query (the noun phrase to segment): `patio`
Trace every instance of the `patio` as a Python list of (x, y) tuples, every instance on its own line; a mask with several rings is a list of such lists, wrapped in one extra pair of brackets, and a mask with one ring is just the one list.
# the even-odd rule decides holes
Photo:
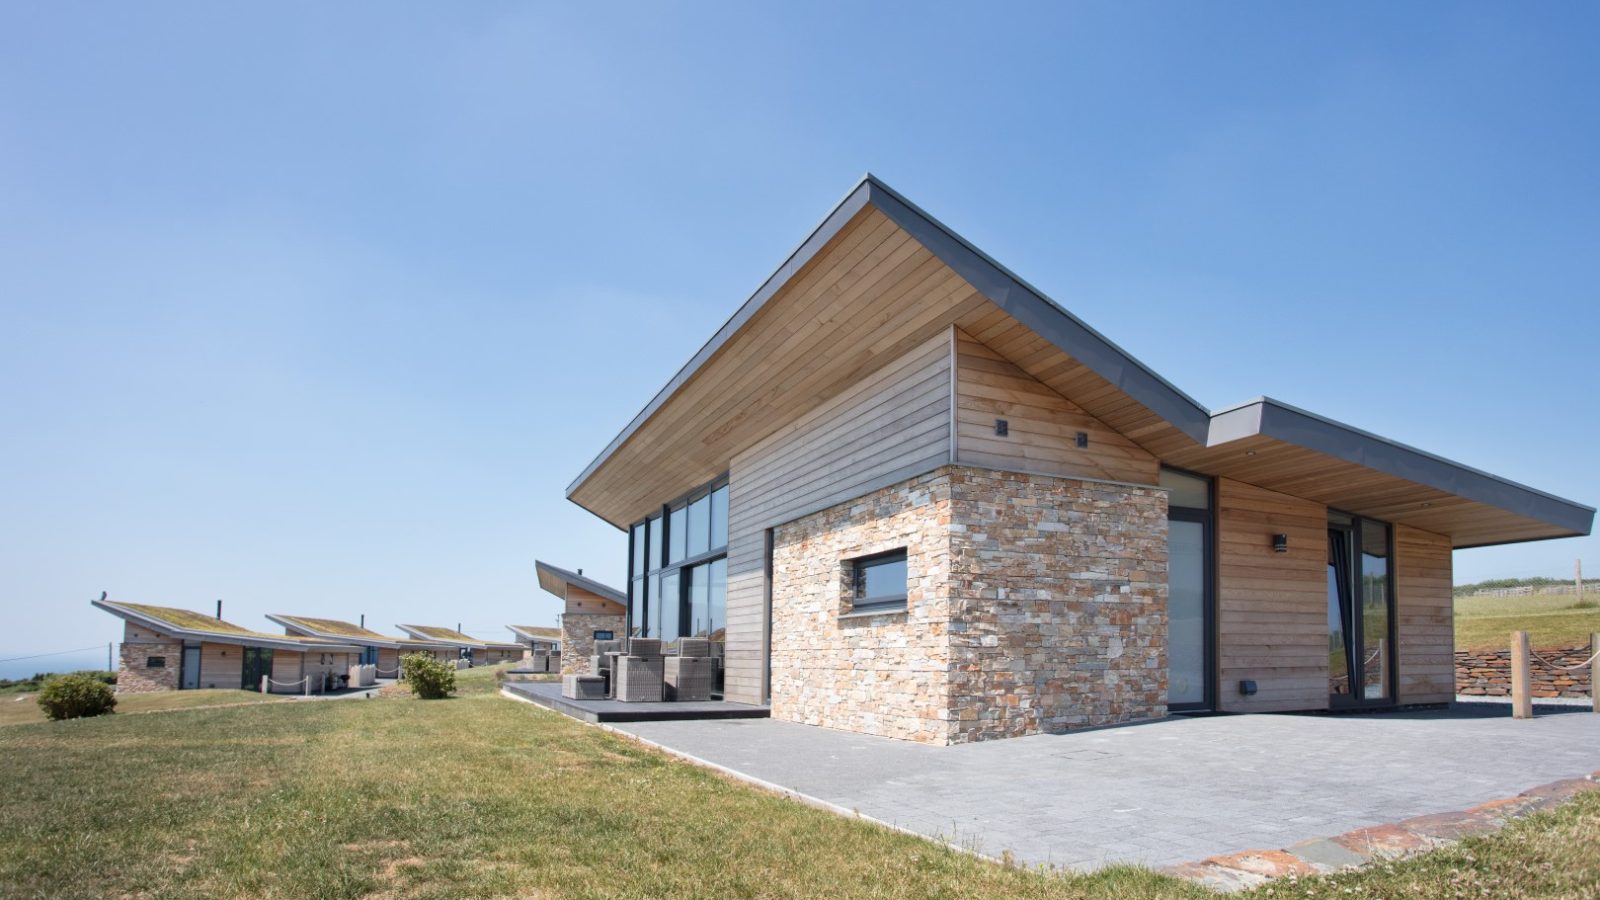
[[(637, 721), (613, 726), (619, 731), (766, 785), (794, 792), (806, 799), (997, 857), (1008, 852), (1019, 862), (1089, 870), (1120, 861), (1162, 867), (1253, 849), (1275, 849), (1422, 815), (1462, 810), (1562, 779), (1586, 776), (1600, 768), (1600, 716), (1583, 711), (1549, 710), (1532, 720), (1513, 721), (1504, 705), (1479, 703), (1440, 709), (1354, 715), (1267, 715), (1171, 718), (1147, 724), (939, 747), (769, 720)], [(1304, 852), (1325, 854), (1334, 866), (1351, 854), (1324, 840)]]

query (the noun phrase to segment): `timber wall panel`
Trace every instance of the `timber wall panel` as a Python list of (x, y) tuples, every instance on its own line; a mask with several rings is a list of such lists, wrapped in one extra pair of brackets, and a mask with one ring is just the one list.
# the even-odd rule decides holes
[(209, 642), (202, 642), (201, 650), (200, 688), (241, 689), (243, 648), (239, 646)]
[(1455, 689), (1452, 571), (1452, 548), (1450, 538), (1399, 524), (1394, 531), (1395, 553), (1395, 605), (1398, 635), (1398, 700), (1402, 703), (1439, 703), (1452, 701)]
[[(1151, 485), (1157, 483), (1158, 463), (1154, 456), (983, 343), (958, 329), (956, 333), (957, 379), (956, 442), (958, 462), (1009, 470)], [(1008, 421), (1008, 437), (995, 435), (995, 419)], [(1089, 436), (1087, 448), (1076, 447), (1076, 436), (1080, 431)]]
[(951, 337), (946, 331), (920, 345), (812, 411), (771, 434), (734, 459), (730, 469), (730, 491), (725, 692), (729, 700), (761, 703), (764, 686), (766, 568), (764, 531), (771, 527), (950, 462)]
[[(1328, 702), (1327, 550), (1327, 511), (1324, 505), (1223, 478), (1217, 480), (1218, 526), (1218, 704), (1222, 710), (1254, 712), (1327, 708)], [(1257, 681), (1258, 692), (1249, 698), (1239, 694), (1238, 683), (1246, 679)], [(1272, 548), (1272, 535), (1287, 534), (1289, 551), (1277, 554)]]
[(274, 649), (273, 654), (271, 679), (276, 682), (269, 687), (272, 693), (302, 693), (303, 685), (299, 683), (303, 676), (304, 653)]

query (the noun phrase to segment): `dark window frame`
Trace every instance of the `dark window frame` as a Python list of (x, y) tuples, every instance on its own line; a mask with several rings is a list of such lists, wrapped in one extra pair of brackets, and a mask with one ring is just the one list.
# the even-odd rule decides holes
[(1203, 555), (1206, 571), (1204, 580), (1203, 623), (1204, 634), (1203, 649), (1205, 678), (1204, 699), (1198, 703), (1169, 704), (1169, 710), (1180, 712), (1203, 712), (1217, 709), (1220, 678), (1219, 667), (1217, 617), (1219, 566), (1217, 555), (1217, 536), (1220, 529), (1219, 522), (1217, 479), (1212, 476), (1179, 467), (1162, 464), (1162, 468), (1177, 474), (1207, 481), (1207, 509), (1169, 505), (1169, 520), (1185, 521), (1200, 524), (1203, 530)]
[[(908, 610), (909, 581), (910, 577), (908, 547), (901, 547), (847, 559), (849, 577), (850, 605), (846, 613), (890, 613)], [(865, 586), (865, 574), (869, 569), (897, 563), (904, 565), (906, 570), (906, 583), (901, 593), (866, 597), (861, 596)]]
[[(672, 513), (682, 510), (684, 522), (688, 520), (687, 507), (730, 486), (729, 472), (723, 474), (664, 504), (630, 525), (627, 533), (629, 554), (627, 621), (626, 630), (628, 634), (650, 635), (650, 626), (663, 598), (651, 595), (650, 585), (663, 583), (670, 574), (678, 573), (676, 597), (667, 599), (676, 603), (680, 627), (691, 618), (688, 569), (728, 557), (728, 545), (710, 547), (704, 552), (669, 562), (672, 554)], [(640, 526), (647, 527), (645, 572), (635, 571), (633, 529)], [(651, 558), (652, 535), (647, 530), (654, 525), (661, 533), (659, 544), (659, 558)], [(635, 589), (641, 586), (646, 590), (642, 603), (636, 603)], [(711, 537), (713, 519), (707, 511), (708, 543)], [(645, 619), (642, 623), (636, 621), (636, 611)]]
[(167, 668), (166, 663), (166, 657), (163, 655), (159, 656), (147, 656), (145, 669), (163, 669)]
[[(1349, 574), (1356, 612), (1350, 625), (1352, 646), (1365, 647), (1365, 617), (1361, 612), (1364, 603), (1363, 532), (1364, 524), (1369, 521), (1383, 527), (1386, 532), (1386, 553), (1385, 590), (1387, 607), (1385, 645), (1390, 678), (1386, 697), (1367, 699), (1364, 694), (1366, 664), (1346, 651), (1347, 665), (1353, 664), (1348, 676), (1351, 681), (1351, 693), (1347, 695), (1329, 694), (1329, 709), (1374, 708), (1394, 707), (1401, 704), (1398, 641), (1398, 598), (1396, 594), (1396, 525), (1392, 522), (1328, 506), (1330, 530), (1344, 530), (1350, 545), (1351, 554)], [(1332, 514), (1350, 518), (1349, 525), (1332, 523)], [(1354, 689), (1358, 681), (1364, 687), (1360, 693)]]

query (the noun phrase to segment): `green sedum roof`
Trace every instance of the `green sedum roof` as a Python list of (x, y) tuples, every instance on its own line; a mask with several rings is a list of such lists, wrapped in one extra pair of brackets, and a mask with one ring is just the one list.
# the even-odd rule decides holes
[(251, 637), (313, 645), (334, 643), (328, 640), (318, 638), (282, 635), (249, 630), (209, 615), (188, 610), (153, 605), (116, 602), (109, 604), (180, 630), (238, 637)]
[(393, 641), (397, 639), (345, 621), (298, 616), (278, 615), (277, 618), (314, 632), (325, 635), (352, 638), (360, 638)]

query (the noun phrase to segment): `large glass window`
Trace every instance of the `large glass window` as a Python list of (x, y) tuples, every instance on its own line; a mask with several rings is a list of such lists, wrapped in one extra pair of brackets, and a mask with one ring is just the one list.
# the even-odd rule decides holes
[(1168, 663), (1168, 705), (1175, 710), (1210, 709), (1213, 693), (1211, 625), (1213, 614), (1212, 568), (1213, 522), (1210, 478), (1167, 468), (1160, 469), (1159, 484), (1168, 491)]
[(687, 556), (691, 557), (705, 554), (709, 548), (710, 526), (710, 496), (706, 495), (690, 503), (687, 508), (687, 523), (686, 528)]
[(710, 499), (710, 547), (726, 547), (728, 539), (729, 485), (724, 485), (712, 492)]
[(726, 605), (726, 558), (729, 488), (725, 482), (711, 484), (663, 506), (663, 512), (636, 524), (630, 532), (630, 633), (671, 642), (685, 636), (708, 636), (721, 641)]
[(671, 511), (668, 517), (667, 530), (668, 553), (667, 564), (680, 562), (685, 558), (687, 545), (686, 540), (687, 534), (686, 525), (687, 507), (680, 507)]

